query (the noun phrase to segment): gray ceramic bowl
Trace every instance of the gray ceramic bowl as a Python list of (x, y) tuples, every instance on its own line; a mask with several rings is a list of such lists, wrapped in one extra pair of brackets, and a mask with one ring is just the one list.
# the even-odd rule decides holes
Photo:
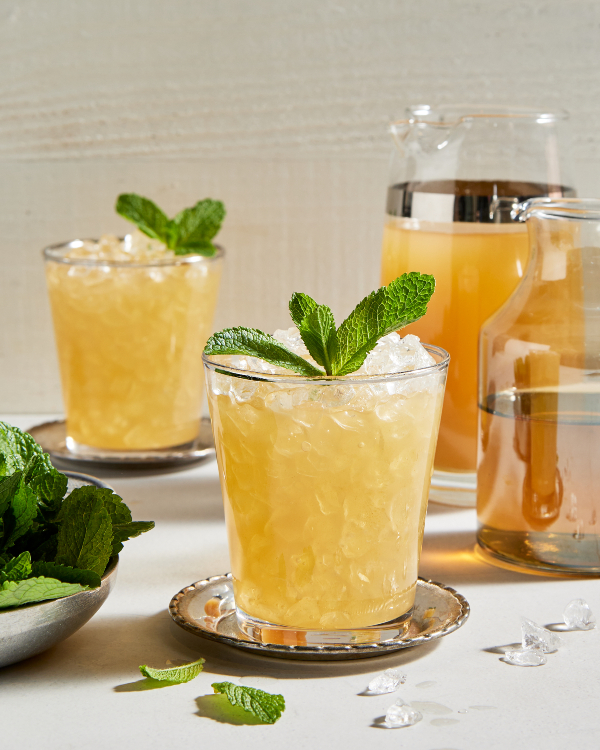
[[(86, 623), (97, 611), (104, 602), (114, 585), (117, 577), (118, 557), (114, 557), (110, 561), (99, 588), (82, 592), (63, 598), (35, 604), (24, 605), (15, 609), (0, 611), (0, 668), (38, 654), (66, 639)], [(71, 472), (63, 472), (69, 477), (68, 492), (83, 485), (109, 486), (90, 476)]]

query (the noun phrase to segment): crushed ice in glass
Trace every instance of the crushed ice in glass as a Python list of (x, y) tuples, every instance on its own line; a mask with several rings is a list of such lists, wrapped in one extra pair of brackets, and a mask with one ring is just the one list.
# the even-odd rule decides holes
[(391, 706), (386, 713), (384, 725), (389, 728), (399, 728), (413, 725), (421, 721), (423, 717), (421, 713), (406, 703), (400, 698), (396, 703)]
[(368, 688), (368, 692), (376, 695), (394, 692), (402, 684), (406, 681), (406, 675), (397, 669), (387, 669), (370, 681)]
[[(435, 365), (435, 360), (421, 344), (418, 337), (410, 334), (403, 338), (395, 332), (381, 338), (358, 370), (350, 375), (346, 383), (334, 384), (328, 388), (317, 388), (303, 383), (281, 382), (276, 387), (282, 390), (287, 389), (289, 406), (285, 400), (276, 407), (286, 410), (305, 402), (317, 403), (323, 408), (338, 408), (345, 405), (359, 409), (385, 408), (381, 403), (381, 396), (402, 394), (408, 397), (414, 393), (430, 390), (434, 393), (438, 387), (438, 381), (435, 375), (418, 378), (399, 378), (356, 386), (352, 384), (352, 376), (374, 376), (400, 372), (409, 372)], [(227, 393), (239, 403), (249, 401), (260, 386), (260, 381), (233, 380), (226, 376), (214, 378), (213, 389), (216, 395)], [(283, 375), (289, 378), (297, 377), (292, 371), (251, 356), (234, 355), (219, 360), (235, 369), (262, 373)], [(273, 337), (291, 350), (315, 365), (296, 327), (274, 331)], [(380, 415), (382, 419), (391, 419), (394, 415)]]
[(575, 599), (570, 602), (565, 609), (563, 615), (564, 621), (567, 627), (572, 630), (590, 630), (596, 628), (596, 619), (585, 599)]
[(557, 651), (562, 642), (558, 635), (535, 623), (527, 618), (521, 617), (522, 641), (522, 649), (535, 649), (544, 653), (551, 653)]
[(521, 649), (511, 650), (504, 652), (504, 660), (510, 664), (525, 667), (540, 666), (547, 663), (547, 658), (543, 652), (535, 648), (523, 648)]

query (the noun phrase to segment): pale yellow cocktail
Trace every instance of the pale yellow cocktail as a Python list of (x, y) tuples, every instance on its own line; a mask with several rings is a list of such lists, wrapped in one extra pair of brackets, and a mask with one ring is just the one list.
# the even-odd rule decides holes
[(46, 273), (54, 324), (67, 420), (67, 432), (71, 449), (86, 446), (117, 451), (149, 450), (181, 445), (192, 441), (198, 433), (203, 391), (202, 350), (211, 331), (219, 284), (222, 252), (211, 258), (194, 255), (176, 256), (160, 243), (138, 233), (123, 242), (109, 236), (98, 242), (77, 242), (45, 250)]
[(369, 375), (369, 358), (386, 347), (402, 349), (402, 339), (395, 333), (381, 341), (357, 374), (315, 381), (278, 368), (266, 369), (257, 359), (221, 356), (206, 358), (208, 392), (224, 500), (238, 620), (256, 620), (274, 627), (323, 631), (355, 630), (401, 620), (413, 607), (428, 494), (448, 361), (444, 351), (433, 348), (424, 349), (413, 335), (404, 339), (407, 371)]

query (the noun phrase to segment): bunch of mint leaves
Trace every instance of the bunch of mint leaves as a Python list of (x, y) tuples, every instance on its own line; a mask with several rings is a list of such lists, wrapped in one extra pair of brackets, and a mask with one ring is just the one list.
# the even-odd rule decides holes
[(7, 423), (0, 421), (0, 610), (30, 603), (59, 598), (100, 586), (101, 579), (111, 558), (120, 552), (125, 541), (153, 528), (154, 522), (133, 522), (130, 511), (121, 498), (109, 489), (83, 485), (66, 496), (68, 478), (53, 467), (48, 456), (30, 435)]
[(397, 278), (388, 285), (380, 288), (364, 298), (337, 329), (331, 309), (325, 305), (319, 305), (308, 294), (294, 293), (289, 304), (290, 314), (311, 356), (321, 369), (288, 349), (273, 337), (259, 330), (240, 327), (226, 329), (211, 336), (204, 350), (205, 355), (245, 355), (259, 358), (307, 377), (345, 376), (359, 369), (380, 338), (416, 321), (426, 313), (428, 303), (435, 289), (435, 279), (432, 275), (409, 272)]
[(133, 223), (146, 235), (162, 242), (177, 255), (198, 254), (209, 257), (215, 255), (216, 247), (212, 244), (212, 240), (218, 232), (225, 216), (225, 209), (222, 202), (206, 198), (191, 207), (183, 210), (171, 219), (151, 200), (133, 193), (118, 195), (115, 208), (116, 212)]

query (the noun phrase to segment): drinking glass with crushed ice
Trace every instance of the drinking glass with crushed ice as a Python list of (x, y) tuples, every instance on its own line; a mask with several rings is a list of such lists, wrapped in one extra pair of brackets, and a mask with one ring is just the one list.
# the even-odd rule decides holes
[(210, 333), (220, 279), (222, 251), (209, 258), (196, 254), (176, 255), (161, 243), (137, 231), (123, 239), (108, 234), (97, 241), (76, 241), (44, 250), (47, 281), (51, 303), (66, 413), (68, 449), (84, 456), (89, 448), (128, 453), (182, 446), (194, 440), (199, 430), (202, 401), (202, 350)]
[[(358, 371), (346, 376), (303, 377), (254, 357), (235, 355), (204, 356), (207, 387), (224, 501), (239, 628), (253, 640), (294, 645), (338, 643), (379, 643), (404, 636), (408, 629), (414, 602), (429, 487), (449, 358), (445, 350), (421, 344), (416, 336), (393, 333), (381, 338)], [(296, 327), (275, 332), (274, 337), (298, 355), (309, 356)]]

